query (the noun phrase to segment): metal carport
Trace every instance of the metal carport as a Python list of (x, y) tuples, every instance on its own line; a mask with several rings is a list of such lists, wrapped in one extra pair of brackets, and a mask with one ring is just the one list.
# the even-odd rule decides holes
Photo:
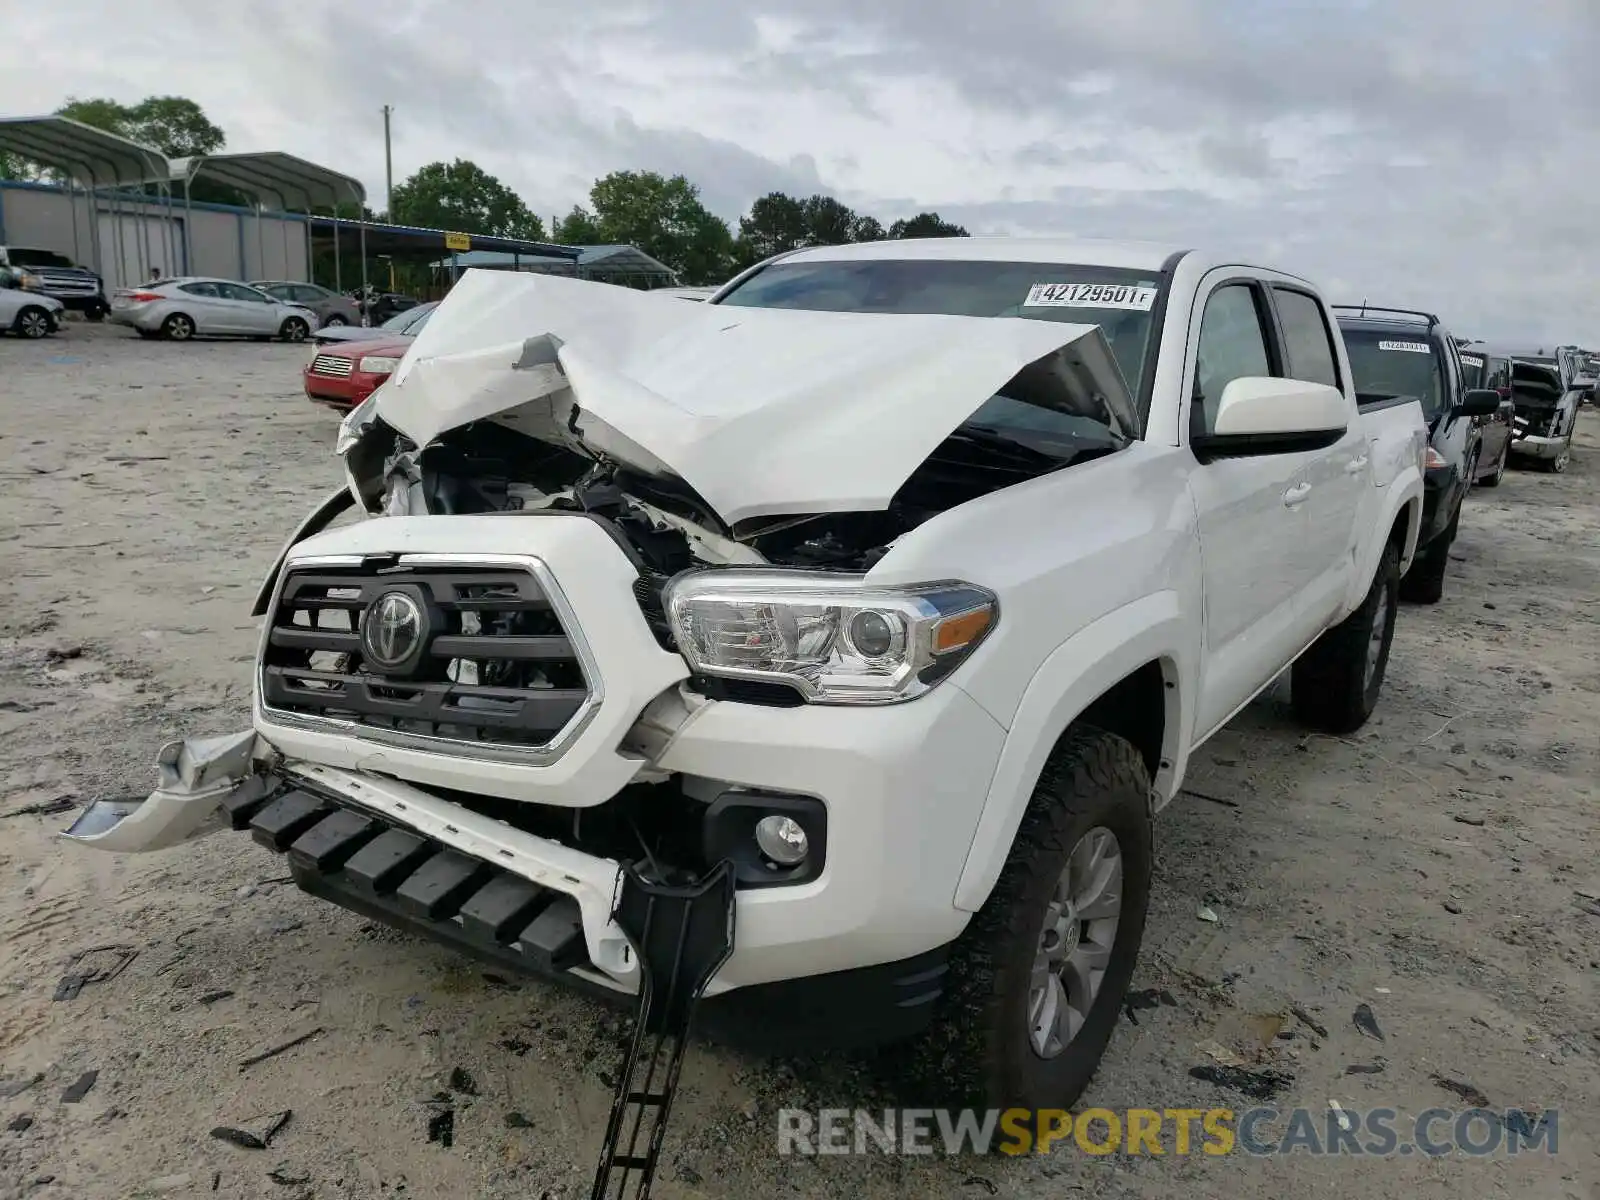
[[(261, 152), (208, 155), (176, 160), (171, 165), (171, 179), (183, 181), (186, 209), (190, 201), (190, 184), (202, 177), (249, 195), (255, 200), (259, 266), (264, 260), (261, 217), (265, 198), (275, 199), (278, 212), (287, 213), (297, 209), (306, 213), (307, 262), (309, 266), (311, 251), (310, 217), (317, 206), (325, 206), (336, 212), (341, 204), (353, 203), (358, 213), (363, 213), (366, 199), (365, 187), (356, 179), (283, 152)], [(357, 220), (361, 247), (363, 296), (367, 285), (366, 221)], [(342, 290), (342, 279), (336, 279), (337, 290)]]
[[(64, 117), (51, 115), (47, 116), (0, 118), (0, 149), (60, 173), (68, 179), (73, 228), (74, 260), (83, 263), (78, 227), (76, 196), (70, 193), (78, 187), (86, 188), (90, 194), (89, 234), (96, 274), (106, 275), (97, 227), (99, 189), (109, 186), (115, 250), (119, 263), (126, 263), (123, 227), (116, 188), (156, 183), (162, 190), (169, 216), (166, 226), (168, 263), (174, 260), (171, 232), (170, 163), (159, 151), (115, 134)], [(151, 262), (148, 227), (141, 224), (144, 232), (143, 244), (135, 244), (142, 275)]]

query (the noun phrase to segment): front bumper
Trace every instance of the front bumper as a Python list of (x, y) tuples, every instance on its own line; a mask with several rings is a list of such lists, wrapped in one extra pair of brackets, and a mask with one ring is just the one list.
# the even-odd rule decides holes
[(317, 374), (308, 369), (303, 372), (303, 387), (308, 398), (318, 403), (342, 410), (348, 410), (366, 399), (388, 377), (355, 371), (349, 377), (333, 377)]
[[(653, 783), (697, 798), (743, 789), (815, 798), (826, 808), (826, 845), (821, 874), (808, 882), (739, 890), (735, 952), (710, 986), (709, 995), (869, 969), (892, 994), (963, 931), (971, 915), (955, 906), (954, 895), (1006, 735), (1004, 729), (960, 688), (949, 683), (909, 703), (862, 709), (806, 705), (786, 708), (706, 699), (683, 691), (686, 665), (655, 640), (630, 589), (635, 569), (597, 522), (556, 513), (476, 517), (386, 518), (324, 533), (295, 548), (291, 562), (403, 545), (422, 553), (444, 546), (506, 558), (509, 546), (535, 547), (577, 618), (596, 667), (596, 707), (581, 729), (550, 762), (471, 757), (469, 749), (381, 742), (365, 731), (317, 721), (297, 723), (263, 707), (258, 689), (255, 727), (243, 767), (236, 742), (228, 766), (205, 772), (187, 792), (163, 786), (92, 840), (76, 825), (69, 835), (115, 850), (139, 850), (175, 843), (170, 835), (144, 845), (140, 829), (201, 833), (223, 826), (222, 814), (262, 799), (261, 788), (293, 788), (407, 831), (439, 847), (568, 899), (581, 938), (581, 960), (557, 969), (624, 994), (638, 987), (637, 965), (612, 914), (619, 863), (484, 815), (450, 795), (490, 796), (573, 813), (604, 804), (630, 784), (647, 791)], [(338, 869), (312, 877), (296, 872), (306, 890), (356, 908)], [(439, 940), (461, 945), (465, 920), (452, 912), (431, 931)]]
[(1568, 445), (1568, 439), (1564, 437), (1522, 436), (1514, 436), (1510, 444), (1510, 452), (1515, 455), (1544, 460), (1552, 460), (1558, 458)]

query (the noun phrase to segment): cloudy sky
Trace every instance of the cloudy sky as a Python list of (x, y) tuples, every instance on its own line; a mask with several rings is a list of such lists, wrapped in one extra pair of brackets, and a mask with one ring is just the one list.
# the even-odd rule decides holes
[(191, 96), (227, 131), (229, 150), (282, 149), (358, 175), (383, 205), (382, 103), (394, 104), (396, 180), (428, 161), (466, 156), (511, 185), (546, 219), (582, 201), (596, 175), (627, 167), (685, 173), (730, 223), (764, 191), (829, 192), (885, 221), (929, 207), (981, 234), (1066, 233), (1147, 238), (1248, 251), (1317, 279), (1336, 298), (1432, 308), (1473, 337), (1600, 342), (1600, 303), (1590, 273), (1600, 186), (1600, 1), (1578, 0), (1011, 0), (991, 5), (945, 0), (405, 0), (304, 9), (242, 0), (207, 5), (188, 0), (0, 0), (7, 60), (0, 72), (0, 114), (47, 112), (70, 94), (134, 101), (154, 91)]

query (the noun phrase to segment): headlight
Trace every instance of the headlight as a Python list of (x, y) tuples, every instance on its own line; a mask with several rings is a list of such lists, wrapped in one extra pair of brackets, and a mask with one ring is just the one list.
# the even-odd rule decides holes
[(363, 436), (374, 418), (378, 400), (378, 393), (376, 390), (346, 414), (341, 421), (336, 439), (335, 454), (342, 458)]
[(358, 370), (364, 373), (379, 374), (390, 374), (397, 368), (401, 360), (397, 357), (387, 356), (365, 356), (359, 359)]
[(996, 596), (974, 585), (950, 581), (904, 588), (870, 588), (861, 577), (763, 569), (726, 568), (687, 573), (671, 581), (663, 601), (680, 650), (694, 671), (711, 676), (790, 684), (807, 702), (825, 704), (875, 704), (901, 702), (921, 695), (954, 670), (994, 627), (998, 617)]

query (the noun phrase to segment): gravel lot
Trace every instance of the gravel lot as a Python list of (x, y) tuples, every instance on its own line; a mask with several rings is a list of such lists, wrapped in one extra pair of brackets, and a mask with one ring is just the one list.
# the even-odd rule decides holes
[[(626, 1021), (555, 986), (497, 981), (460, 959), (308, 898), (279, 878), (281, 861), (228, 834), (158, 855), (111, 858), (54, 840), (72, 814), (18, 813), (32, 805), (149, 790), (155, 749), (174, 735), (233, 731), (247, 724), (253, 590), (291, 527), (340, 477), (330, 449), (337, 420), (299, 395), (300, 346), (142, 343), (125, 330), (76, 325), (44, 344), (0, 338), (0, 741), (0, 1079), (38, 1083), (0, 1101), (0, 1196), (457, 1197), (587, 1197)], [(886, 1104), (885, 1072), (868, 1060), (769, 1063), (697, 1046), (688, 1059), (657, 1196), (1040, 1197), (1099, 1196), (1592, 1197), (1600, 1192), (1600, 872), (1596, 779), (1600, 777), (1600, 419), (1586, 415), (1572, 469), (1561, 478), (1521, 470), (1470, 498), (1441, 606), (1403, 609), (1379, 717), (1351, 740), (1309, 737), (1292, 723), (1281, 691), (1261, 699), (1199, 754), (1185, 797), (1158, 822), (1159, 876), (1137, 987), (1172, 997), (1125, 1020), (1085, 1103), (1108, 1107), (1249, 1107), (1243, 1095), (1188, 1074), (1227, 1051), (1294, 1076), (1276, 1104), (1417, 1111), (1464, 1102), (1438, 1080), (1471, 1085), (1495, 1107), (1560, 1108), (1559, 1153), (1490, 1158), (1090, 1157), (1073, 1150), (1019, 1160), (776, 1157), (778, 1108)], [(139, 952), (121, 974), (60, 1002), (51, 998), (73, 955), (110, 943)], [(294, 1114), (266, 1151), (234, 1148), (208, 1133), (283, 1108)], [(315, 1039), (246, 1071), (238, 1061), (297, 1032), (321, 1027)], [(438, 1092), (453, 1093), (454, 1145), (428, 1142)], [(1327, 1035), (1290, 1016), (1264, 1047), (1258, 1019), (1297, 1007)], [(81, 1103), (61, 1103), (62, 1091), (89, 1070), (99, 1074)], [(1351, 1017), (1369, 1004), (1385, 1040), (1363, 1036)]]

